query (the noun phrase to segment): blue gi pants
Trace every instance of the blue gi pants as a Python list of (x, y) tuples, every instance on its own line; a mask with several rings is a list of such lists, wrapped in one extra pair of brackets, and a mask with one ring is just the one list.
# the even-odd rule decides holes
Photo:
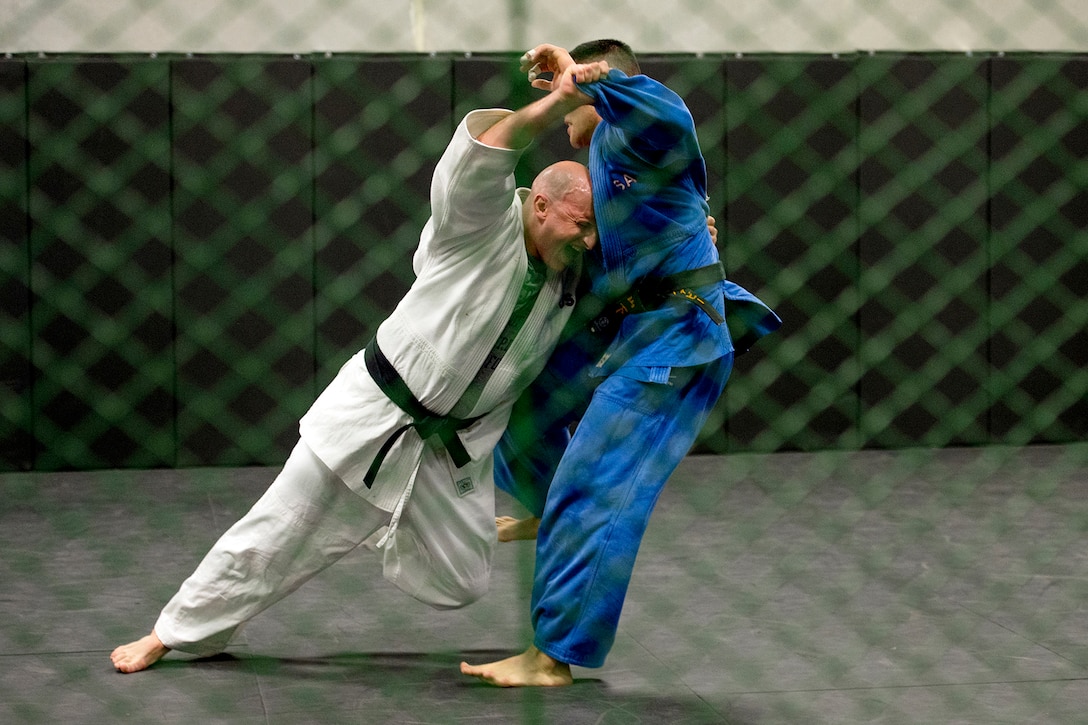
[[(689, 451), (724, 388), (734, 363), (731, 355), (703, 366), (672, 369), (668, 384), (644, 382), (617, 372), (600, 383), (568, 444), (563, 425), (580, 412), (566, 407), (533, 441), (515, 422), (497, 452), (496, 482), (541, 517), (531, 608), (536, 647), (559, 661), (586, 667), (601, 667), (613, 643), (637, 552), (654, 506), (669, 476)], [(552, 392), (575, 393), (569, 387)]]

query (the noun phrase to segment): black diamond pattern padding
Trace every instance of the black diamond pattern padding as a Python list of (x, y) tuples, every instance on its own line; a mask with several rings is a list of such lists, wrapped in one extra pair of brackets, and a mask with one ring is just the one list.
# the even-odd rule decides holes
[[(515, 53), (477, 55), (149, 56), (31, 56), (0, 59), (0, 470), (279, 464), (297, 438), (297, 420), (344, 361), (363, 346), (412, 281), (411, 258), (427, 216), (430, 175), (457, 122), (474, 107), (519, 107), (540, 95), (517, 70)], [(786, 325), (736, 362), (735, 373), (705, 430), (699, 450), (715, 452), (1070, 442), (1088, 438), (1088, 108), (1088, 59), (1082, 54), (859, 54), (648, 55), (643, 68), (681, 93), (693, 111), (708, 168), (709, 202), (729, 276), (775, 306)], [(548, 162), (588, 156), (570, 148), (564, 128), (556, 128), (524, 155), (517, 174), (524, 185)]]
[(312, 182), (312, 73), (309, 61), (289, 58), (195, 58), (173, 63), (174, 132), (174, 230), (177, 339), (178, 465), (281, 463), (297, 439), (297, 421), (314, 397)]
[(990, 350), (992, 369), (989, 387), (991, 405), (990, 424), (994, 440), (1016, 444), (1088, 439), (1088, 203), (1088, 57), (1022, 55), (992, 60), (992, 193)]
[(985, 373), (988, 367), (987, 228), (987, 59), (962, 56), (914, 56), (878, 55), (862, 57), (857, 67), (861, 87), (859, 144), (862, 159), (859, 177), (859, 319), (860, 416), (858, 424), (862, 445), (879, 447), (988, 443)]
[(32, 344), (29, 301), (29, 246), (27, 216), (26, 64), (21, 60), (0, 60), (0, 470), (27, 470), (33, 466), (31, 372), (30, 359)]
[(45, 469), (170, 466), (175, 465), (173, 339), (173, 310), (170, 250), (170, 210), (169, 65), (166, 61), (62, 58), (28, 62), (30, 275), (32, 281), (33, 389), (35, 467)]
[(778, 55), (731, 58), (726, 63), (728, 132), (726, 177), (726, 235), (721, 247), (731, 277), (776, 308), (785, 325), (757, 351), (737, 359), (734, 375), (726, 389), (724, 414), (729, 450), (817, 449), (855, 444), (857, 415), (857, 261), (856, 180), (858, 161), (856, 108), (858, 92), (853, 59)]

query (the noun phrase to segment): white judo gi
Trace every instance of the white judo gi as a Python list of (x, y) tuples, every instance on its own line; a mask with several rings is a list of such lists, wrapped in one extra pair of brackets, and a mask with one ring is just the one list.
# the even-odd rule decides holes
[[(385, 527), (380, 543), (384, 576), (408, 594), (439, 609), (470, 604), (486, 591), (496, 538), (492, 452), (506, 426), (512, 404), (542, 368), (570, 314), (577, 269), (559, 273), (538, 264), (533, 272), (523, 239), (522, 202), (528, 191), (516, 189), (513, 172), (522, 151), (489, 147), (474, 140), (511, 111), (475, 110), (463, 120), (433, 173), (430, 214), (412, 263), (416, 281), (377, 331), (376, 343), (418, 400), (435, 414), (480, 419), (457, 434), (472, 460), (458, 469), (436, 437), (424, 442), (413, 429), (397, 438), (369, 488), (363, 479), (384, 442), (413, 419), (385, 395), (368, 372), (362, 351), (349, 360), (300, 421), (301, 439), (279, 475), (254, 507), (223, 535), (163, 610), (155, 626), (156, 635), (170, 648), (206, 656), (222, 650), (239, 626)], [(496, 346), (529, 279), (540, 290), (513, 342)], [(473, 379), (487, 383), (459, 404)], [(477, 378), (487, 359), (491, 376)], [(496, 367), (493, 351), (506, 348)]]

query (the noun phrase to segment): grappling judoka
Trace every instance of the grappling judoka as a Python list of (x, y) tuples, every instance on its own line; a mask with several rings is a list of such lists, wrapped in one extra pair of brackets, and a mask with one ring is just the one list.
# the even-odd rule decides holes
[(239, 627), (369, 538), (383, 558), (383, 575), (408, 594), (437, 608), (459, 607), (474, 601), (486, 591), (496, 538), (492, 451), (506, 426), (512, 403), (542, 368), (571, 312), (581, 254), (597, 242), (588, 172), (583, 165), (568, 160), (548, 167), (535, 178), (531, 189), (516, 189), (514, 168), (522, 152), (538, 132), (555, 124), (566, 111), (557, 93), (555, 103), (530, 120), (499, 109), (472, 111), (461, 123), (435, 170), (431, 188), (431, 213), (412, 263), (417, 279), (367, 347), (348, 361), (300, 422), (300, 440), (279, 475), (251, 510), (222, 536), (162, 611), (150, 634), (113, 651), (111, 661), (122, 672), (142, 671), (172, 648), (203, 656), (221, 652)]

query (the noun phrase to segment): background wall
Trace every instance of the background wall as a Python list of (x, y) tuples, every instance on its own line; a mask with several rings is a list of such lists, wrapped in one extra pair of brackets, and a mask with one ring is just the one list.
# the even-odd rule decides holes
[[(605, 35), (622, 37), (641, 52), (648, 71), (683, 94), (697, 119), (730, 274), (778, 308), (787, 326), (744, 359), (700, 445), (715, 452), (1064, 442), (1088, 437), (1088, 221), (1088, 77), (1088, 0), (916, 0), (742, 0), (726, 3), (667, 0), (589, 3), (480, 0), (467, 7), (451, 0), (56, 0), (0, 0), (0, 276), (0, 469), (279, 464), (296, 436), (296, 419), (410, 284), (410, 255), (426, 216), (429, 173), (461, 114), (481, 105), (516, 107), (533, 96), (515, 70), (516, 54), (541, 40), (567, 44)], [(571, 151), (559, 132), (524, 159), (522, 177)]]
[[(2, 466), (20, 469), (279, 464), (297, 437), (297, 419), (342, 363), (362, 346), (411, 281), (410, 258), (427, 215), (429, 176), (457, 121), (472, 107), (519, 106), (532, 96), (511, 54), (320, 55), (18, 57), (0, 61), (0, 424)], [(693, 110), (709, 169), (711, 205), (722, 229), (721, 248), (730, 276), (774, 305), (785, 327), (742, 359), (700, 446), (703, 451), (728, 452), (1070, 442), (1088, 438), (1088, 55), (1063, 54), (646, 55), (643, 70), (681, 92)], [(555, 130), (522, 163), (523, 182), (551, 159), (572, 155), (562, 130)]]
[(640, 52), (785, 52), (879, 50), (1082, 50), (1088, 47), (1088, 2), (1084, 0), (763, 0), (598, 0), (594, 2), (507, 0), (474, 0), (471, 5), (453, 0), (91, 0), (0, 0), (0, 51), (95, 52), (358, 52), (501, 51), (522, 50), (542, 41), (571, 45), (595, 37), (620, 37)]

